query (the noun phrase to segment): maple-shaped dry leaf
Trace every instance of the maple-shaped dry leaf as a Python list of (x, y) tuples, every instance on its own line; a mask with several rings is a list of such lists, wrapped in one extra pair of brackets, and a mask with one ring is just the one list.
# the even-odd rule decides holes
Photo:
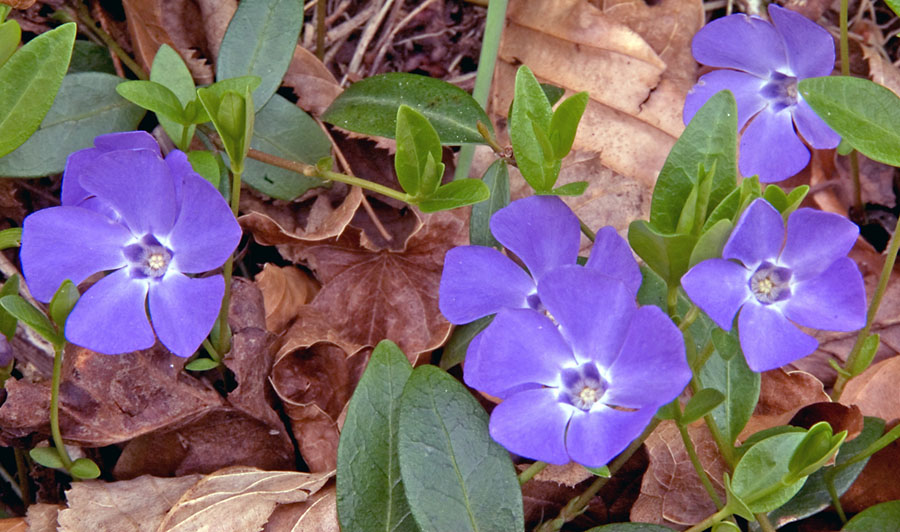
[(283, 505), (279, 505), (273, 512), (263, 532), (340, 532), (340, 527), (337, 519), (336, 496), (336, 487), (332, 484), (309, 497), (305, 502)]
[(73, 483), (71, 488), (66, 492), (68, 507), (59, 513), (60, 532), (95, 532), (99, 531), (134, 532), (155, 532), (169, 511), (182, 495), (202, 478), (201, 474), (172, 478), (160, 478), (146, 475), (135, 479), (116, 482), (107, 482), (95, 480)]
[[(674, 421), (663, 421), (644, 442), (649, 455), (649, 465), (644, 475), (641, 487), (641, 493), (631, 510), (631, 521), (653, 523), (683, 529), (702, 520), (717, 510), (703, 487), (692, 465)], [(727, 467), (719, 452), (715, 442), (705, 424), (696, 423), (688, 427), (688, 433), (695, 446), (700, 461), (721, 499), (726, 499), (722, 479)]]
[(255, 279), (258, 286), (263, 295), (266, 315), (266, 328), (270, 331), (277, 334), (283, 332), (286, 328), (296, 317), (301, 307), (309, 302), (319, 290), (319, 284), (307, 274), (293, 266), (280, 267), (271, 263), (267, 263)]
[(159, 527), (159, 531), (176, 532), (203, 531), (215, 532), (252, 531), (262, 529), (277, 504), (285, 504), (305, 501), (310, 495), (315, 493), (334, 475), (334, 471), (317, 474), (280, 471), (266, 471), (243, 467), (234, 467), (224, 469), (203, 478), (185, 493), (171, 509)]
[(316, 116), (320, 116), (343, 90), (338, 82), (324, 64), (312, 53), (298, 44), (284, 77), (284, 85), (290, 87), (298, 98), (297, 105), (306, 111)]
[(328, 239), (340, 235), (352, 218), (362, 199), (362, 191), (357, 187), (352, 187), (346, 195), (333, 191), (318, 189), (311, 191), (313, 199), (304, 201), (287, 203), (275, 200), (267, 202), (246, 194), (241, 197), (241, 211), (247, 213), (239, 218), (241, 226), (252, 233), (256, 241), (263, 245), (287, 244)]

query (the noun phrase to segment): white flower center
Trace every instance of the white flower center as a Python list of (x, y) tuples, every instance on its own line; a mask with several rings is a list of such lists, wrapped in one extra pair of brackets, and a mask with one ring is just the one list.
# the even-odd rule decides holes
[(561, 375), (561, 384), (559, 398), (561, 402), (567, 403), (581, 410), (588, 411), (596, 404), (603, 395), (606, 389), (606, 385), (595, 364), (587, 363), (575, 368), (564, 369)]
[(788, 268), (778, 267), (769, 263), (764, 262), (751, 277), (749, 283), (750, 290), (759, 302), (768, 305), (788, 298), (791, 294), (791, 289), (790, 284), (792, 273)]
[(131, 277), (158, 279), (165, 275), (172, 259), (173, 253), (164, 246), (152, 235), (148, 234), (136, 243), (126, 246), (123, 251), (126, 257), (131, 264)]

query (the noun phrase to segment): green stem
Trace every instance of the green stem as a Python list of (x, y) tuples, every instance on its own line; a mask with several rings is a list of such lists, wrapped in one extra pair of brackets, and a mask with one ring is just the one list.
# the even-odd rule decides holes
[[(900, 220), (899, 218), (893, 232), (875, 293), (868, 309), (866, 325), (858, 334), (856, 340), (844, 365), (844, 369), (853, 368), (863, 344), (868, 336), (882, 299), (886, 291), (887, 285), (894, 267), (900, 245)], [(850, 378), (839, 372), (831, 395), (833, 401), (838, 401), (846, 385)]]
[[(711, 414), (705, 414), (704, 420), (726, 464), (729, 471), (733, 471), (736, 461), (734, 454), (734, 446), (726, 440), (720, 429), (713, 418)], [(692, 378), (690, 385), (693, 393), (698, 393), (702, 386), (696, 374)]]
[(90, 15), (89, 11), (82, 1), (76, 1), (75, 6), (77, 13), (77, 17), (82, 23), (85, 29), (96, 35), (140, 80), (148, 80), (149, 77), (142, 67), (127, 53), (118, 44), (108, 33), (104, 31)]
[(700, 312), (697, 306), (692, 304), (690, 308), (681, 321), (678, 326), (679, 330), (683, 332), (684, 331), (693, 324), (695, 320), (699, 317)]
[[(504, 26), (508, 0), (491, 0), (488, 6), (484, 34), (473, 93), (473, 97), (482, 108), (486, 108), (499, 47), (501, 33)], [(468, 177), (475, 148), (471, 145), (465, 145), (461, 148), (457, 161), (457, 168), (453, 179), (463, 179)]]
[[(219, 336), (217, 342), (217, 354), (222, 355), (226, 353), (230, 350), (230, 342), (228, 336), (228, 328), (227, 323), (229, 310), (232, 285), (232, 279), (234, 260), (233, 253), (226, 262), (223, 268), (223, 273), (225, 284), (225, 288), (223, 300), (218, 319), (219, 323)], [(233, 176), (231, 190), (231, 206), (233, 215), (237, 218), (239, 206), (242, 175), (241, 171), (232, 171)]]
[[(690, 437), (686, 426), (679, 421), (675, 421), (681, 435), (683, 443), (693, 466), (704, 488), (718, 509), (721, 510), (724, 506), (702, 465), (697, 454), (696, 449)], [(675, 407), (680, 410), (680, 404)]]
[(73, 463), (68, 454), (62, 438), (59, 426), (59, 389), (61, 377), (63, 355), (65, 347), (65, 341), (61, 345), (55, 346), (55, 350), (51, 388), (50, 411), (50, 426), (52, 438), (59, 457), (64, 467), (68, 472), (71, 468)]
[(767, 514), (763, 513), (758, 513), (753, 515), (754, 516), (762, 531), (765, 532), (775, 532), (776, 528), (772, 525), (768, 518)]
[(204, 340), (202, 344), (207, 351), (210, 356), (210, 358), (217, 362), (221, 363), (221, 356), (211, 343), (208, 338)]
[[(848, 24), (848, 20), (849, 0), (841, 0), (839, 17), (840, 35), (839, 43), (841, 64), (841, 74), (844, 76), (850, 76), (849, 51)], [(859, 172), (858, 156), (855, 149), (850, 153), (851, 171), (854, 193), (854, 206), (857, 213), (861, 216), (865, 217), (865, 211), (863, 207), (861, 196), (861, 186)]]
[(684, 532), (700, 532), (729, 517), (732, 513), (726, 508), (724, 508), (711, 515), (699, 523), (689, 528)]
[(581, 218), (581, 217), (576, 214), (580, 225), (581, 232), (592, 242), (594, 242), (596, 237), (596, 233), (590, 229), (590, 228)]
[(825, 473), (824, 478), (827, 490), (832, 500), (832, 505), (844, 525), (847, 523), (847, 519), (841, 503), (839, 494), (837, 492), (834, 482), (834, 475), (828, 475), (834, 471), (833, 470)]
[(548, 465), (546, 462), (538, 461), (532, 464), (518, 475), (518, 479), (520, 486), (525, 484), (544, 469)]

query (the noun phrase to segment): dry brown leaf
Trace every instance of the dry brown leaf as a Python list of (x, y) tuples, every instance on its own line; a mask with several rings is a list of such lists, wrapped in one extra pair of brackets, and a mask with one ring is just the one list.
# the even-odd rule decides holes
[(830, 401), (829, 396), (825, 393), (823, 384), (811, 374), (800, 371), (787, 372), (781, 369), (775, 369), (761, 374), (760, 397), (754, 412), (747, 425), (739, 435), (738, 440), (742, 441), (756, 432), (779, 425), (784, 425), (802, 408), (811, 404)]
[(24, 10), (30, 7), (34, 4), (36, 0), (0, 0), (0, 3), (6, 4), (10, 6), (14, 9)]
[[(641, 487), (641, 493), (631, 510), (631, 521), (661, 524), (682, 530), (702, 520), (717, 510), (715, 506), (701, 484), (687, 454), (677, 427), (673, 421), (663, 421), (645, 441), (649, 457), (649, 465), (644, 475)], [(727, 467), (719, 452), (715, 442), (704, 423), (696, 423), (688, 428), (689, 435), (694, 444), (700, 461), (721, 499), (726, 500), (722, 479)]]
[(169, 511), (160, 527), (159, 531), (184, 532), (192, 531), (227, 532), (260, 530), (266, 522), (277, 504), (301, 502), (320, 489), (333, 475), (333, 471), (319, 474), (278, 471), (264, 471), (243, 467), (231, 467), (203, 478), (187, 491)]
[(846, 430), (848, 433), (845, 441), (850, 441), (860, 434), (864, 425), (863, 415), (859, 407), (854, 405), (849, 407), (839, 403), (831, 402), (813, 403), (802, 408), (792, 417), (788, 424), (808, 429), (817, 423), (823, 421), (828, 422), (834, 433)]
[(870, 367), (859, 376), (849, 381), (840, 399), (841, 404), (858, 406), (864, 415), (879, 417), (888, 421), (900, 418), (900, 396), (897, 389), (897, 384), (900, 380), (900, 357), (892, 357)]
[(135, 479), (110, 483), (96, 480), (73, 483), (71, 488), (66, 492), (68, 507), (59, 512), (60, 532), (93, 532), (111, 530), (119, 532), (156, 532), (168, 512), (181, 496), (201, 479), (201, 475), (190, 475), (176, 478), (159, 478), (151, 476), (143, 476)]
[(287, 244), (328, 239), (338, 236), (350, 222), (359, 206), (363, 196), (360, 188), (352, 187), (347, 195), (340, 195), (332, 191), (317, 189), (312, 200), (287, 203), (276, 201), (266, 202), (246, 193), (241, 197), (241, 211), (247, 213), (238, 219), (243, 228), (251, 232), (258, 243), (265, 245)]
[(317, 282), (298, 268), (292, 266), (280, 267), (268, 262), (257, 276), (255, 280), (263, 296), (266, 313), (266, 329), (277, 334), (283, 332), (296, 317), (301, 307), (311, 301), (320, 288)]
[(328, 68), (312, 53), (298, 44), (283, 80), (285, 86), (290, 87), (298, 98), (297, 105), (306, 111), (316, 116), (320, 116), (343, 90)]
[(28, 506), (25, 519), (28, 532), (56, 532), (59, 526), (57, 521), (59, 513), (64, 507), (60, 505), (41, 503), (38, 503)]
[[(900, 441), (896, 440), (872, 456), (861, 473), (841, 499), (842, 506), (846, 512), (857, 512), (879, 503), (900, 499), (900, 485), (897, 481), (897, 465), (900, 461)], [(885, 430), (890, 430), (897, 423), (889, 423)]]
[(273, 512), (263, 532), (340, 532), (340, 527), (337, 519), (336, 498), (336, 489), (333, 484), (320, 490), (314, 494), (305, 502), (283, 505), (279, 505)]

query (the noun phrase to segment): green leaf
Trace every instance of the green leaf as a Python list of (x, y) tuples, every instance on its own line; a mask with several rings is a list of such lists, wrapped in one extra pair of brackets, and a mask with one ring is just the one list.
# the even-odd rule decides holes
[(323, 120), (344, 129), (365, 134), (393, 138), (396, 128), (396, 117), (399, 106), (405, 104), (422, 113), (437, 131), (443, 145), (474, 144), (484, 144), (484, 139), (478, 131), (476, 122), (481, 121), (492, 132), (491, 122), (484, 110), (466, 91), (444, 81), (419, 75), (406, 73), (387, 73), (364, 79), (350, 86), (340, 94), (322, 116)]
[(463, 362), (466, 356), (467, 350), (470, 343), (473, 338), (487, 327), (493, 320), (493, 316), (485, 316), (467, 324), (455, 327), (455, 328), (444, 348), (440, 363), (440, 369), (447, 370)]
[(216, 77), (218, 81), (245, 75), (259, 76), (262, 81), (252, 94), (257, 110), (262, 108), (279, 87), (292, 58), (303, 22), (303, 3), (299, 0), (258, 0), (240, 3), (224, 35), (216, 63)]
[(836, 150), (839, 155), (846, 156), (850, 154), (854, 149), (852, 145), (845, 139), (842, 138)]
[(185, 119), (182, 106), (177, 96), (170, 90), (159, 83), (151, 81), (134, 80), (120, 83), (116, 88), (119, 95), (133, 103), (180, 124), (186, 125), (190, 122)]
[[(181, 107), (185, 109), (184, 117), (189, 125), (182, 124), (163, 116), (158, 116), (160, 124), (175, 144), (183, 151), (187, 151), (195, 130), (192, 126), (195, 122), (196, 116), (189, 116), (187, 106), (196, 100), (196, 90), (193, 78), (188, 68), (177, 51), (164, 43), (156, 52), (150, 73), (150, 81), (158, 83), (169, 89), (176, 97)], [(198, 101), (191, 109), (199, 105)]]
[(854, 147), (869, 158), (894, 166), (900, 166), (900, 102), (900, 98), (890, 90), (866, 79), (845, 76), (806, 78), (798, 83), (798, 87), (803, 98), (826, 123)]
[(96, 136), (113, 132), (134, 130), (144, 115), (146, 111), (120, 97), (115, 90), (122, 78), (108, 74), (92, 72), (83, 72), (66, 75), (53, 106), (44, 118), (40, 128), (28, 141), (13, 152), (0, 159), (0, 175), (10, 177), (40, 177), (63, 172), (68, 155), (72, 152), (91, 147)]
[(470, 244), (475, 245), (488, 246), (502, 249), (501, 244), (495, 239), (490, 231), (489, 221), (493, 214), (510, 203), (509, 177), (507, 163), (501, 159), (497, 159), (486, 170), (482, 180), (488, 188), (490, 195), (488, 201), (475, 204), (472, 208), (469, 227), (470, 237)]
[(540, 83), (540, 86), (548, 100), (551, 106), (555, 105), (562, 97), (565, 93), (565, 89), (548, 83)]
[(654, 305), (664, 310), (667, 308), (667, 285), (663, 279), (645, 264), (641, 264), (640, 269), (642, 276), (642, 282), (637, 295), (637, 300), (640, 305)]
[(186, 370), (191, 371), (195, 371), (199, 372), (206, 371), (219, 367), (219, 362), (210, 358), (204, 358), (198, 358), (188, 363), (184, 366)]
[(725, 398), (724, 394), (719, 390), (712, 388), (703, 388), (691, 398), (687, 404), (681, 417), (681, 424), (688, 425), (708, 414), (715, 408), (724, 402)]
[(401, 483), (398, 453), (398, 434), (401, 394), (412, 372), (412, 367), (403, 352), (392, 341), (384, 340), (377, 345), (350, 401), (338, 448), (337, 467), (337, 509), (342, 529), (363, 532), (388, 531), (418, 531)]
[(712, 410), (711, 414), (714, 421), (729, 444), (733, 444), (751, 416), (757, 403), (760, 391), (760, 375), (750, 370), (740, 350), (735, 329), (731, 334), (725, 333), (719, 329), (713, 329), (711, 336), (716, 352), (706, 363), (700, 372), (700, 381), (704, 387), (719, 390), (724, 396), (724, 402)]
[(609, 478), (611, 477), (611, 473), (608, 466), (596, 467), (591, 467), (583, 466), (593, 474), (600, 477)]
[(435, 193), (417, 204), (422, 212), (432, 212), (451, 209), (480, 202), (489, 198), (490, 192), (487, 186), (479, 179), (459, 179), (440, 186)]
[(30, 41), (10, 57), (0, 68), (0, 157), (7, 155), (25, 142), (38, 128), (51, 107), (68, 68), (76, 33), (76, 24), (67, 23), (53, 30), (43, 33)]
[[(17, 323), (17, 319), (3, 308), (0, 305), (0, 334), (3, 334), (10, 341), (15, 334)], [(18, 294), (20, 282), (18, 274), (13, 274), (0, 288), (0, 299), (6, 296), (14, 295)]]
[(18, 320), (29, 326), (40, 335), (55, 345), (59, 344), (63, 340), (57, 332), (56, 328), (44, 314), (23, 298), (17, 295), (6, 295), (0, 299), (0, 306)]
[(30, 457), (37, 463), (45, 467), (53, 469), (63, 469), (63, 464), (55, 447), (37, 447), (30, 450), (29, 453)]
[(790, 479), (796, 479), (807, 477), (818, 470), (837, 453), (847, 434), (846, 430), (833, 434), (830, 424), (825, 421), (820, 421), (809, 428), (804, 439), (794, 452), (789, 462)]
[(9, 20), (0, 24), (0, 68), (8, 60), (17, 49), (21, 39), (21, 28), (15, 20)]
[(735, 469), (731, 485), (733, 492), (744, 501), (753, 513), (768, 512), (784, 504), (801, 489), (806, 479), (805, 477), (785, 485), (780, 484), (789, 471), (788, 464), (795, 449), (804, 439), (806, 431), (779, 434), (768, 438), (754, 445), (742, 456)]
[(224, 145), (233, 172), (242, 174), (244, 161), (249, 147), (252, 134), (254, 118), (253, 107), (249, 91), (242, 94), (229, 90), (220, 95), (207, 88), (201, 88), (196, 91), (203, 106), (210, 117)]
[(438, 188), (443, 172), (443, 164), (441, 164), (441, 143), (437, 133), (424, 115), (406, 105), (401, 105), (398, 109), (396, 121), (397, 125), (395, 138), (397, 147), (394, 161), (396, 173), (401, 186), (406, 193), (414, 197), (428, 197)]
[(580, 92), (569, 97), (558, 106), (552, 115), (549, 131), (549, 135), (555, 157), (562, 160), (571, 150), (579, 123), (588, 103), (589, 97), (587, 92)]
[(851, 376), (857, 376), (863, 373), (869, 366), (872, 362), (880, 344), (880, 336), (878, 333), (867, 336), (863, 343), (857, 356), (852, 365), (847, 369)]
[(720, 220), (700, 235), (691, 253), (689, 261), (689, 268), (703, 261), (712, 258), (720, 257), (725, 244), (730, 236), (733, 229), (733, 225), (731, 221), (727, 219)]
[[(331, 143), (319, 126), (306, 112), (276, 93), (256, 115), (251, 148), (292, 160), (296, 160), (313, 165), (331, 154)], [(291, 202), (311, 188), (324, 186), (324, 181), (250, 159), (246, 159), (243, 179), (246, 184), (271, 197)]]
[(651, 202), (650, 224), (661, 233), (674, 233), (681, 213), (692, 189), (699, 181), (701, 168), (710, 169), (715, 168), (710, 190), (707, 212), (698, 212), (697, 216), (704, 221), (708, 211), (713, 210), (735, 187), (737, 171), (736, 160), (737, 136), (737, 113), (735, 101), (730, 92), (722, 91), (713, 96), (695, 115), (671, 150), (658, 177)]
[(92, 42), (84, 40), (76, 40), (74, 44), (72, 56), (67, 73), (70, 74), (78, 72), (99, 72), (116, 75), (115, 67), (110, 56), (109, 49)]
[(549, 131), (553, 112), (548, 100), (532, 72), (523, 64), (517, 71), (515, 85), (515, 94), (509, 119), (509, 133), (517, 164), (522, 175), (531, 187), (540, 193), (551, 190), (558, 176), (560, 164), (558, 160), (553, 163), (547, 162), (554, 159), (553, 153), (547, 153), (536, 133)]
[(406, 495), (417, 524), (425, 532), (494, 530), (507, 532), (524, 531), (522, 497), (515, 471), (508, 452), (491, 439), (488, 430), (488, 416), (475, 398), (454, 378), (434, 366), (424, 365), (414, 370), (403, 391), (400, 401), (399, 444), (399, 462)]
[(575, 181), (555, 188), (547, 192), (552, 195), (563, 196), (579, 196), (583, 194), (589, 186), (589, 182), (583, 181)]
[(682, 276), (686, 273), (689, 268), (691, 253), (698, 238), (691, 235), (665, 235), (660, 233), (644, 220), (636, 220), (629, 225), (628, 240), (632, 248), (644, 261), (651, 268), (669, 285), (674, 286), (678, 285)]
[[(900, 501), (888, 501), (870, 507), (864, 510), (855, 516), (842, 528), (841, 532), (895, 532), (900, 521)], [(892, 9), (896, 12), (896, 8), (892, 5)]]
[(210, 152), (201, 150), (188, 151), (187, 157), (195, 172), (211, 183), (214, 187), (218, 188), (221, 178), (221, 169), (218, 161), (218, 157)]
[(762, 196), (762, 193), (757, 176), (743, 180), (739, 188), (732, 190), (709, 215), (703, 227), (704, 232), (720, 220), (727, 219), (736, 224), (739, 215), (751, 201)]
[(19, 247), (21, 244), (22, 229), (18, 227), (10, 228), (0, 231), (0, 250)]
[(55, 293), (49, 304), (49, 314), (52, 321), (60, 331), (64, 331), (66, 320), (80, 297), (80, 294), (75, 284), (70, 280), (65, 280), (60, 287)]
[(100, 476), (101, 472), (98, 466), (91, 460), (87, 458), (78, 458), (73, 463), (69, 471), (69, 472), (74, 478), (84, 480), (94, 479)]
[(589, 529), (587, 532), (671, 532), (671, 528), (665, 527), (660, 525), (644, 523), (613, 523)]

